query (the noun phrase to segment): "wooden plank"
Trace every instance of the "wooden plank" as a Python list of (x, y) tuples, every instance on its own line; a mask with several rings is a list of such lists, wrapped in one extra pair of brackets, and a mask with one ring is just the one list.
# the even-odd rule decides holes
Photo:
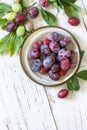
[[(87, 128), (87, 105), (86, 101), (87, 97), (87, 81), (80, 80), (80, 83), (81, 87), (80, 91), (76, 92), (70, 92), (69, 96), (67, 98), (63, 99), (59, 99), (57, 96), (58, 93), (61, 88), (66, 88), (66, 84), (57, 87), (51, 88), (46, 88), (46, 90), (50, 104), (54, 117), (56, 123), (59, 130), (86, 130)], [(87, 50), (87, 32), (84, 23), (84, 17), (86, 14), (84, 7), (84, 6), (81, 0), (78, 0), (77, 3), (82, 9), (82, 11), (80, 15), (81, 24), (79, 26), (75, 27), (70, 26), (67, 21), (68, 21), (68, 19), (64, 12), (62, 10), (58, 16), (59, 26), (63, 27), (69, 30), (77, 39), (81, 47), (81, 49), (85, 50), (85, 55), (82, 61), (81, 68), (79, 69), (87, 69)]]
[[(0, 129), (3, 130), (43, 130), (56, 130), (56, 128), (54, 120), (52, 115), (51, 112), (47, 98), (43, 87), (36, 84), (29, 80), (25, 75), (20, 65), (20, 61), (19, 56), (15, 56), (14, 58), (10, 58), (9, 56), (1, 56), (0, 59), (0, 82), (1, 96), (3, 104), (1, 104), (1, 107), (3, 111), (0, 111), (2, 114), (0, 125)], [(4, 36), (7, 33), (4, 31), (0, 31), (0, 38)], [(3, 2), (5, 2), (12, 5), (13, 1), (7, 0), (9, 1), (3, 0)]]
[[(2, 56), (4, 57), (0, 57), (0, 100), (0, 116), (1, 114), (0, 121), (0, 129), (3, 130), (56, 130), (56, 124), (59, 129), (60, 130), (86, 130), (87, 126), (87, 107), (86, 102), (87, 94), (87, 90), (86, 86), (87, 82), (81, 81), (81, 86), (82, 86), (80, 91), (76, 93), (75, 92), (71, 93), (69, 97), (67, 99), (61, 100), (57, 98), (57, 94), (60, 89), (65, 87), (64, 85), (56, 88), (46, 88), (46, 89), (38, 85), (37, 85), (28, 79), (24, 74), (21, 68), (19, 61), (19, 57), (17, 56), (13, 58), (9, 58), (8, 56)], [(80, 16), (81, 22), (80, 26), (76, 27), (74, 27), (70, 26), (67, 22), (67, 18), (63, 11), (62, 10), (58, 16), (58, 21), (60, 26), (70, 30), (75, 36), (78, 40), (80, 44), (82, 49), (86, 50), (87, 48), (87, 33), (84, 24), (83, 20), (83, 16), (87, 13), (83, 10), (81, 15)], [(42, 17), (39, 17), (32, 21), (35, 23), (34, 26), (36, 28), (47, 24), (43, 21)], [(87, 58), (86, 54), (85, 54), (81, 67), (81, 69), (87, 69)], [(82, 2), (80, 0), (76, 3), (79, 5), (84, 9), (84, 6), (82, 6)], [(28, 1), (31, 2), (35, 2), (33, 1)], [(51, 10), (51, 7), (48, 8)], [(10, 4), (10, 0), (8, 1)], [(55, 13), (55, 9), (53, 12)], [(3, 34), (0, 35), (4, 35), (4, 31)], [(7, 2), (6, 0), (4, 1)], [(48, 96), (48, 101), (47, 99)]]
[(82, 0), (82, 4), (83, 2), (84, 9), (86, 13), (84, 16), (83, 14), (83, 19), (86, 30), (87, 30), (87, 1), (86, 3), (85, 0)]
[(4, 130), (3, 125), (7, 126), (8, 124), (9, 130), (49, 130), (56, 130), (55, 124), (50, 110), (48, 101), (43, 87), (36, 84), (29, 80), (24, 73), (21, 68), (20, 63), (19, 56), (14, 56), (16, 57), (11, 58), (8, 56), (1, 56), (0, 59), (0, 83), (1, 95), (0, 95), (2, 99), (1, 101), (3, 101), (3, 105), (1, 105), (1, 106), (3, 110), (4, 111), (0, 111), (0, 113), (2, 112), (2, 114), (3, 118), (1, 118), (1, 122), (3, 122), (2, 127), (0, 124), (0, 129)]
[(84, 7), (84, 8), (87, 14), (87, 2), (84, 0), (82, 0)]

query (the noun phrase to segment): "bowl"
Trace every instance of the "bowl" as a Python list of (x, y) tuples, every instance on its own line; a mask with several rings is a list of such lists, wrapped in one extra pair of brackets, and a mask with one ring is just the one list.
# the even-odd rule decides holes
[[(28, 36), (23, 45), (20, 53), (20, 59), (22, 67), (26, 75), (33, 81), (41, 85), (46, 86), (50, 86), (48, 87), (54, 86), (52, 87), (57, 86), (66, 82), (77, 72), (79, 65), (80, 61), (79, 46), (77, 41), (75, 37), (67, 30), (63, 28), (54, 26), (44, 26), (46, 27), (42, 27), (37, 29), (32, 33)], [(35, 41), (40, 39), (49, 34), (50, 33), (52, 32), (58, 32), (60, 34), (71, 38), (72, 42), (72, 46), (71, 44), (70, 49), (75, 50), (73, 51), (77, 52), (76, 59), (77, 59), (77, 63), (75, 67), (76, 68), (70, 69), (69, 69), (68, 73), (64, 76), (59, 79), (58, 81), (54, 81), (51, 79), (50, 79), (48, 75), (43, 75), (38, 72), (33, 72), (30, 67), (31, 63), (31, 61), (29, 61), (28, 56), (28, 54), (32, 47), (32, 45)]]

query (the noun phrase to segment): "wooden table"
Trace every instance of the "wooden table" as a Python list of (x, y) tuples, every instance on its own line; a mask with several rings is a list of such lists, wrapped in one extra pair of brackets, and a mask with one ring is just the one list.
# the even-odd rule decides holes
[[(12, 58), (7, 55), (2, 55), (4, 56), (0, 56), (0, 130), (87, 130), (87, 81), (80, 80), (81, 89), (77, 92), (70, 92), (69, 96), (65, 99), (60, 100), (57, 96), (58, 91), (62, 88), (66, 88), (66, 84), (63, 85), (58, 87), (46, 88), (35, 83), (30, 80), (29, 79), (24, 73), (21, 67), (20, 63), (20, 59), (19, 55), (17, 55), (13, 57)], [(82, 9), (80, 16), (81, 23), (79, 26), (75, 27), (70, 26), (67, 22), (67, 17), (62, 10), (60, 12), (58, 16), (57, 14), (58, 20), (58, 25), (67, 29), (76, 37), (82, 49), (86, 51), (85, 55), (82, 62), (80, 70), (81, 69), (87, 69), (87, 1), (85, 0), (77, 0), (76, 4), (80, 6)], [(41, 26), (46, 25), (42, 18), (40, 14), (39, 13), (39, 17), (34, 20), (33, 20), (35, 28), (37, 28)], [(7, 34), (5, 32), (0, 30), (0, 39), (3, 35)], [(6, 2), (12, 4), (11, 0), (3, 0), (1, 1)], [(53, 10), (51, 5), (48, 9), (54, 12), (55, 12), (55, 9)], [(29, 0), (29, 4), (33, 3), (36, 0)]]

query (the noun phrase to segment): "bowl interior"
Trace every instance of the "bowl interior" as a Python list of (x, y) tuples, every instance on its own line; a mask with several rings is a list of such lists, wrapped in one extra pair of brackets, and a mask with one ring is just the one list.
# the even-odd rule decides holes
[[(40, 28), (36, 30), (26, 39), (22, 48), (20, 56), (21, 62), (23, 69), (28, 76), (29, 78), (38, 83), (44, 85), (49, 86), (53, 86), (61, 84), (65, 82), (73, 76), (77, 70), (79, 65), (80, 60), (79, 51), (78, 43), (77, 42), (73, 35), (66, 30), (62, 28), (56, 27), (51, 27), (47, 26), (47, 27)], [(75, 68), (74, 69), (70, 69), (66, 75), (62, 77), (57, 81), (54, 81), (50, 79), (48, 75), (43, 75), (37, 72), (33, 72), (30, 67), (31, 65), (31, 61), (28, 60), (28, 54), (32, 47), (32, 45), (34, 42), (35, 41), (41, 39), (46, 36), (47, 38), (47, 34), (48, 35), (52, 32), (57, 32), (62, 35), (65, 36), (70, 37), (72, 41), (72, 45), (71, 43), (69, 47), (68, 45), (68, 48), (75, 51), (76, 52), (77, 52), (76, 58), (77, 60), (77, 64)]]

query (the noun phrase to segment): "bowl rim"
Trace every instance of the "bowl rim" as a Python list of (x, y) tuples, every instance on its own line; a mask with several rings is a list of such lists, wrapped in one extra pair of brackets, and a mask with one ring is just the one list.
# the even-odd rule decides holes
[[(42, 26), (44, 27), (40, 27), (36, 29), (27, 36), (24, 41), (22, 45), (20, 51), (20, 55), (19, 53), (20, 57), (20, 63), (22, 68), (24, 72), (30, 80), (38, 84), (39, 85), (41, 85), (45, 87), (58, 87), (60, 85), (64, 85), (62, 84), (66, 83), (75, 75), (79, 68), (81, 60), (80, 59), (80, 46), (77, 40), (73, 34), (69, 31), (66, 29), (62, 27), (56, 26)], [(77, 45), (79, 52), (79, 61), (78, 66), (76, 70), (71, 77), (67, 80), (61, 83), (54, 85), (45, 85), (42, 83), (40, 83), (35, 80), (30, 76), (28, 74), (26, 70), (24, 69), (22, 61), (22, 50), (26, 40), (27, 40), (28, 36), (29, 37), (35, 32), (41, 29), (45, 28), (49, 28), (49, 27), (61, 29), (65, 31), (71, 35), (75, 41)]]

